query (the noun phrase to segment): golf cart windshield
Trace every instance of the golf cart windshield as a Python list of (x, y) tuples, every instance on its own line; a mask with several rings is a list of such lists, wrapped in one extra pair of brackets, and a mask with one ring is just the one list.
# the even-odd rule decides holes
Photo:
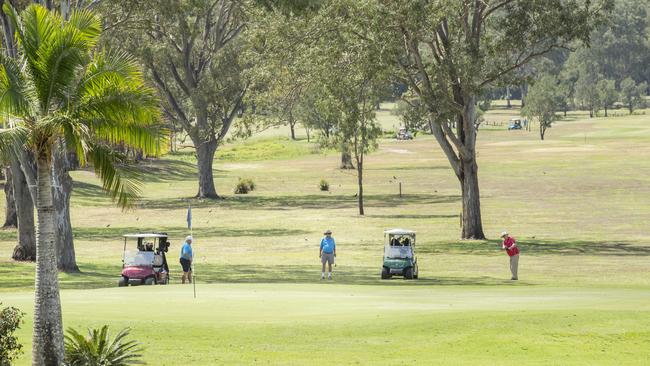
[(154, 260), (154, 252), (148, 251), (126, 251), (124, 255), (124, 266), (153, 266)]
[(387, 246), (385, 252), (385, 257), (388, 258), (398, 259), (413, 258), (413, 252), (412, 247), (408, 246)]

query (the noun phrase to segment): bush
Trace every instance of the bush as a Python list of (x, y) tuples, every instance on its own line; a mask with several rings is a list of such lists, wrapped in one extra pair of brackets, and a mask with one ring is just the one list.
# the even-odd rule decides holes
[(250, 192), (251, 191), (255, 190), (256, 186), (252, 179), (248, 178), (239, 178), (239, 180), (235, 188), (234, 193), (237, 194), (246, 194)]
[(329, 191), (329, 184), (325, 179), (321, 179), (319, 183), (319, 189), (322, 191)]
[(129, 335), (130, 330), (127, 328), (123, 329), (111, 340), (108, 331), (108, 326), (104, 325), (101, 329), (88, 329), (88, 337), (85, 337), (73, 329), (68, 329), (65, 339), (65, 364), (71, 366), (87, 366), (91, 365), (114, 366), (122, 366), (138, 364), (142, 364), (141, 357), (141, 353), (143, 350), (136, 341), (124, 339)]
[(21, 311), (13, 307), (8, 307), (0, 310), (0, 366), (8, 366), (12, 365), (12, 361), (16, 359), (22, 352), (22, 345), (18, 343), (18, 339), (13, 334), (20, 326), (23, 322), (21, 318), (25, 315)]

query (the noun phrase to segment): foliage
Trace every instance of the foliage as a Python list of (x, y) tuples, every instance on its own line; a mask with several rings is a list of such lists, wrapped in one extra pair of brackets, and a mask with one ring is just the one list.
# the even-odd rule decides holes
[[(0, 93), (0, 108), (14, 117), (14, 128), (3, 133), (2, 140), (5, 149), (22, 145), (37, 155), (52, 154), (51, 148), (58, 139), (63, 139), (70, 150), (74, 151), (82, 164), (91, 162), (105, 189), (121, 206), (126, 207), (139, 195), (139, 186), (124, 165), (126, 157), (111, 148), (117, 145), (142, 149), (145, 154), (153, 156), (160, 153), (164, 134), (157, 127), (157, 103), (153, 91), (145, 85), (137, 62), (127, 54), (95, 49), (101, 33), (100, 21), (93, 13), (86, 11), (74, 11), (66, 23), (58, 14), (34, 5), (26, 9), (20, 16), (6, 4), (4, 9), (9, 15), (15, 27), (22, 58), (19, 62), (0, 55)], [(26, 64), (23, 69), (18, 62)]]
[(18, 329), (23, 322), (24, 313), (13, 307), (8, 307), (0, 310), (0, 366), (12, 366), (12, 361), (22, 354), (22, 345), (18, 342), (18, 338), (13, 333)]
[(556, 120), (556, 112), (558, 104), (559, 94), (556, 77), (546, 75), (536, 82), (530, 89), (527, 98), (526, 106), (522, 110), (523, 115), (531, 119), (537, 119), (540, 126), (540, 137), (543, 141), (546, 130), (551, 127), (552, 123)]
[(256, 188), (254, 181), (250, 178), (239, 178), (234, 191), (235, 194), (247, 194), (252, 191)]
[(319, 183), (319, 187), (320, 191), (329, 191), (329, 188), (330, 186), (327, 180), (323, 179), (321, 179)]
[(238, 115), (247, 107), (245, 99), (253, 85), (249, 73), (260, 58), (252, 57), (248, 52), (254, 47), (247, 35), (249, 22), (257, 18), (258, 10), (250, 1), (227, 0), (221, 1), (111, 0), (102, 2), (102, 9), (107, 18), (111, 18), (114, 8), (128, 8), (130, 16), (109, 32), (109, 41), (135, 53), (146, 69), (148, 79), (155, 85), (162, 100), (162, 108), (166, 118), (182, 128), (190, 138), (197, 151), (200, 197), (217, 198), (212, 166), (215, 153), (221, 145)]
[(85, 337), (74, 329), (69, 328), (65, 337), (65, 361), (68, 366), (121, 366), (141, 364), (142, 353), (143, 349), (139, 345), (139, 343), (133, 340), (126, 340), (130, 332), (128, 328), (123, 329), (117, 333), (113, 339), (111, 339), (108, 326), (105, 325), (99, 329), (88, 329), (88, 336)]

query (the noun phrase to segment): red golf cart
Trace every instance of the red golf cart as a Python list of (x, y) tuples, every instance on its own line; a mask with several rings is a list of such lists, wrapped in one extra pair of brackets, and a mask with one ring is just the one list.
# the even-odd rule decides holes
[[(169, 280), (169, 269), (165, 255), (168, 251), (170, 244), (166, 233), (141, 233), (137, 234), (128, 234), (124, 235), (123, 265), (121, 276), (117, 286), (140, 285), (168, 284)], [(127, 243), (135, 244), (135, 250), (127, 250)]]

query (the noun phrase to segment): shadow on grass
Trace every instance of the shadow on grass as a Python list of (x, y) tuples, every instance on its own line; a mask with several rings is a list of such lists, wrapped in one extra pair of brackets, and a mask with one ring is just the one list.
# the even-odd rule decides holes
[(415, 170), (419, 171), (424, 170), (451, 170), (451, 167), (447, 166), (391, 166), (389, 167), (364, 167), (364, 170), (373, 171), (400, 171)]
[[(203, 264), (197, 261), (195, 268), (199, 284), (210, 283), (272, 283), (297, 284), (320, 283), (320, 265), (267, 265), (249, 264), (243, 265)], [(335, 268), (333, 284), (354, 285), (401, 286), (489, 286), (503, 285), (510, 282), (503, 279), (483, 276), (465, 277), (437, 277), (433, 274), (420, 273), (420, 278), (416, 280), (405, 280), (401, 277), (395, 277), (389, 280), (381, 280), (378, 268), (363, 266), (359, 266), (351, 268)], [(61, 273), (59, 277), (60, 289), (86, 289), (116, 287), (121, 271), (121, 264), (103, 265), (84, 263), (79, 263), (80, 273), (69, 274)], [(5, 279), (0, 286), (0, 290), (28, 290), (33, 289), (34, 281), (34, 264), (18, 262), (1, 262), (0, 275)], [(170, 280), (172, 284), (180, 283), (182, 274), (180, 266), (175, 260), (170, 260)]]
[[(176, 242), (185, 237), (188, 233), (187, 227), (149, 227), (151, 228), (134, 227), (98, 228), (77, 228), (73, 229), (74, 239), (94, 241), (95, 240), (116, 240), (121, 241), (124, 234), (155, 232), (165, 232), (169, 235), (172, 242)], [(225, 229), (218, 226), (207, 228), (193, 228), (193, 235), (200, 237), (244, 237), (248, 236), (257, 237), (276, 237), (311, 234), (311, 232), (297, 229), (284, 229), (280, 228), (262, 229), (231, 229), (233, 228)]]
[[(295, 209), (345, 209), (356, 208), (358, 203), (356, 197), (351, 195), (339, 195), (324, 194), (320, 195), (286, 196), (265, 196), (245, 195), (233, 196), (220, 200), (214, 200), (192, 201), (193, 207), (219, 207), (239, 209), (265, 209), (272, 210)], [(394, 207), (412, 204), (437, 204), (452, 203), (460, 201), (461, 197), (457, 195), (407, 194), (400, 198), (397, 194), (384, 194), (380, 195), (364, 195), (364, 207)], [(144, 200), (140, 202), (140, 208), (159, 209), (182, 209), (187, 207), (188, 199), (166, 199), (162, 200)]]
[[(549, 241), (523, 238), (517, 242), (523, 256), (529, 255), (533, 256), (538, 255), (580, 255), (603, 256), (650, 256), (650, 246), (639, 246), (629, 242), (611, 241)], [(501, 240), (490, 240), (488, 241), (472, 241), (433, 245), (427, 244), (420, 245), (418, 249), (418, 253), (423, 254), (437, 254), (444, 253), (467, 254), (491, 254), (501, 251)]]
[(456, 214), (439, 215), (431, 214), (391, 214), (387, 215), (380, 214), (376, 215), (366, 215), (366, 217), (371, 218), (394, 219), (436, 219), (455, 218), (459, 218), (460, 215)]
[[(196, 263), (195, 267), (197, 272), (198, 283), (298, 283), (303, 284), (320, 282), (320, 265), (316, 264), (312, 266), (302, 265), (243, 265), (231, 266), (204, 264)], [(350, 285), (415, 286), (480, 286), (501, 285), (510, 281), (488, 277), (436, 277), (432, 274), (427, 275), (421, 272), (419, 280), (406, 280), (397, 276), (389, 280), (380, 280), (380, 268), (357, 266), (352, 268), (334, 268), (334, 283)], [(178, 273), (172, 274), (172, 278), (176, 279)]]

